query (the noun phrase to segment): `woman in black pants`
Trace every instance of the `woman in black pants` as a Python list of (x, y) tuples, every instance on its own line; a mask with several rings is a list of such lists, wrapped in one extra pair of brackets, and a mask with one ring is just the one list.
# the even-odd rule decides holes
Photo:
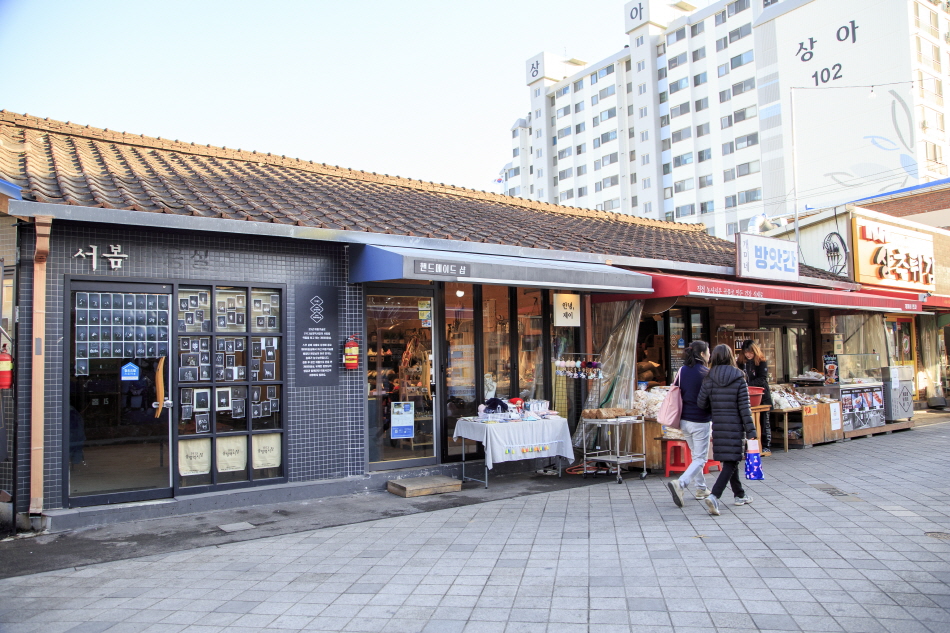
[(732, 350), (726, 345), (718, 345), (713, 351), (710, 361), (710, 370), (704, 380), (697, 399), (697, 404), (700, 408), (711, 409), (714, 459), (721, 463), (721, 470), (709, 496), (704, 500), (711, 515), (720, 515), (720, 498), (728, 482), (735, 497), (735, 505), (740, 506), (751, 502), (753, 498), (745, 493), (739, 476), (739, 464), (743, 459), (743, 439), (756, 439), (755, 427), (752, 416), (747, 386), (744, 373), (736, 367)]
[[(738, 366), (745, 372), (748, 385), (765, 389), (760, 404), (771, 406), (773, 403), (769, 386), (767, 360), (760, 347), (752, 340), (745, 340), (738, 358)], [(767, 411), (761, 414), (762, 456), (771, 456), (771, 425), (769, 412)]]

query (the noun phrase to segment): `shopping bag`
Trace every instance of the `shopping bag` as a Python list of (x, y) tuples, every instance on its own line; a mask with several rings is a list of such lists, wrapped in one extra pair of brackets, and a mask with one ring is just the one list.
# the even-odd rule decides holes
[(762, 470), (761, 458), (758, 440), (748, 440), (745, 461), (745, 479), (759, 481), (764, 479), (764, 474)]
[(661, 404), (657, 414), (657, 420), (661, 425), (676, 429), (680, 429), (680, 423), (682, 408), (682, 396), (679, 385), (680, 373), (683, 369), (680, 368), (675, 379), (666, 396)]

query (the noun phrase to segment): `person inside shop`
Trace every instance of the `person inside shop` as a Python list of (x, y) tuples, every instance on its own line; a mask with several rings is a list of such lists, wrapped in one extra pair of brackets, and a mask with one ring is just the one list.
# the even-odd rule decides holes
[[(761, 404), (770, 406), (773, 404), (769, 387), (767, 359), (759, 346), (752, 340), (744, 340), (739, 357), (739, 368), (745, 372), (748, 386), (764, 388)], [(762, 456), (771, 456), (771, 426), (769, 412), (765, 411), (761, 416), (761, 423), (762, 443), (761, 452)]]
[(746, 494), (741, 483), (738, 465), (743, 459), (743, 439), (757, 439), (744, 372), (736, 366), (733, 353), (729, 346), (721, 344), (715, 347), (711, 355), (709, 372), (703, 382), (696, 403), (701, 409), (711, 409), (713, 451), (716, 460), (721, 463), (720, 472), (710, 494), (705, 500), (709, 514), (716, 516), (720, 515), (720, 499), (728, 482), (735, 497), (735, 505), (741, 506), (752, 502), (752, 497)]
[(685, 436), (693, 461), (679, 479), (667, 482), (675, 504), (683, 508), (685, 491), (694, 480), (696, 484), (695, 498), (702, 501), (710, 494), (708, 490), (703, 472), (707, 458), (711, 429), (711, 415), (709, 410), (698, 405), (697, 400), (702, 384), (709, 370), (706, 364), (710, 357), (708, 344), (700, 340), (693, 340), (685, 350), (683, 356), (683, 366), (679, 373), (679, 384), (682, 403), (680, 429)]

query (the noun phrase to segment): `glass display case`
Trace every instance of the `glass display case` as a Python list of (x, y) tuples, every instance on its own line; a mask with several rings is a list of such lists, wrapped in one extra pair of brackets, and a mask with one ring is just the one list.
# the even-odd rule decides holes
[[(879, 354), (838, 354), (837, 359), (837, 372), (838, 380), (841, 386), (873, 384), (882, 382), (881, 363)], [(834, 368), (826, 366), (825, 369), (826, 377), (830, 371), (834, 372)]]
[(807, 383), (796, 383), (799, 392), (813, 395), (825, 395), (837, 399), (841, 404), (842, 427), (845, 432), (884, 425), (885, 419), (881, 362), (879, 354), (840, 354), (835, 357), (826, 356), (825, 368), (826, 384), (822, 386), (807, 386)]

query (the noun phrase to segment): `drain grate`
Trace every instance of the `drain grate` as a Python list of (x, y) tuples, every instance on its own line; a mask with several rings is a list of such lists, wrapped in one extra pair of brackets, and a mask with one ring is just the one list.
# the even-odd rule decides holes
[(942, 532), (925, 532), (925, 536), (943, 540), (950, 540), (950, 533)]
[(849, 494), (833, 486), (827, 485), (812, 485), (817, 489), (833, 496), (838, 496), (842, 497), (849, 496)]

